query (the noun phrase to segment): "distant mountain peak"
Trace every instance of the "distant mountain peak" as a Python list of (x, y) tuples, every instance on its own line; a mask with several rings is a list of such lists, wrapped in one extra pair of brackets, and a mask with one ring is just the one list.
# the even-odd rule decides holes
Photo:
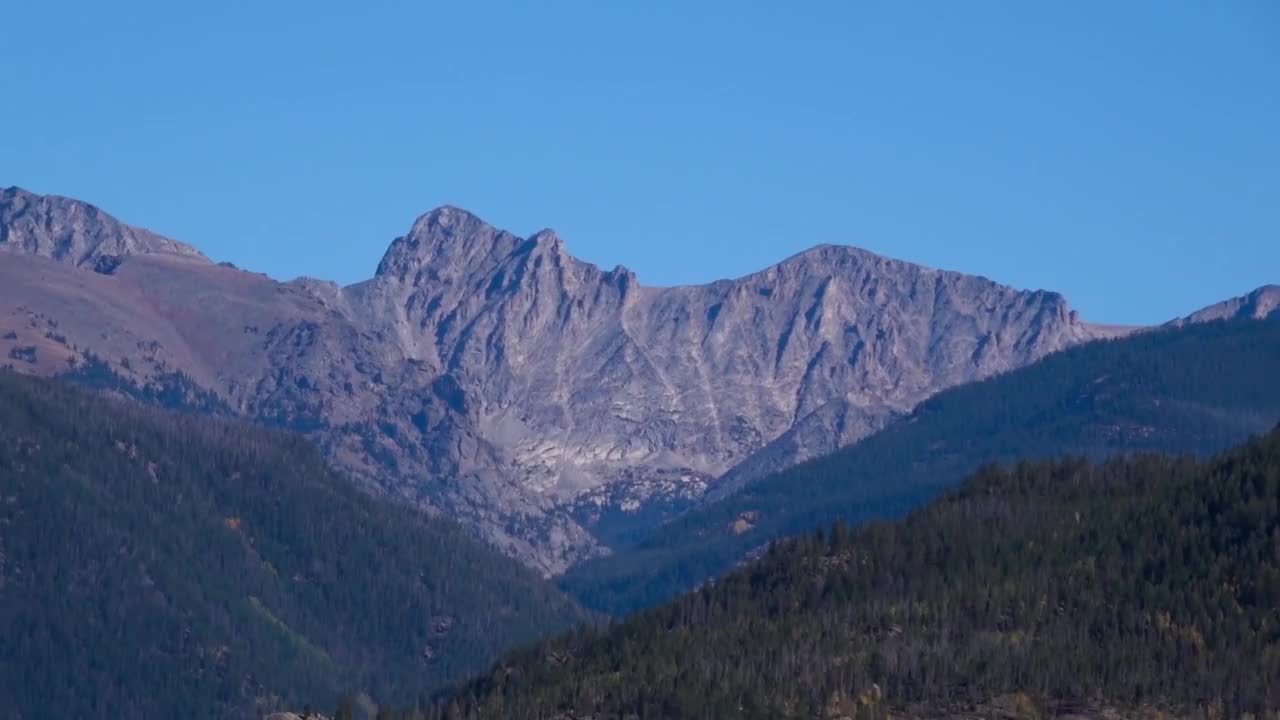
[(432, 276), (473, 265), (487, 256), (508, 254), (520, 243), (520, 238), (494, 227), (473, 213), (453, 205), (442, 205), (418, 217), (407, 234), (393, 241), (378, 266), (376, 277), (391, 277), (403, 281), (416, 279), (420, 271), (427, 269)]
[(545, 228), (530, 236), (528, 239), (538, 245), (563, 249), (564, 243), (555, 229)]
[(92, 204), (56, 195), (41, 195), (12, 185), (0, 192), (0, 251), (42, 256), (78, 267), (114, 267), (124, 256), (150, 254), (167, 255), (209, 262), (201, 252), (193, 247), (141, 228), (125, 224)]
[(1225, 319), (1264, 319), (1280, 314), (1280, 285), (1268, 283), (1244, 295), (1226, 300), (1206, 307), (1185, 317), (1174, 320), (1168, 324), (1174, 326)]
[(799, 252), (792, 256), (793, 258), (810, 257), (852, 256), (867, 259), (876, 259), (893, 260), (897, 262), (907, 262), (883, 256), (861, 247), (853, 245), (832, 243), (819, 243)]
[(445, 233), (462, 231), (479, 226), (487, 226), (486, 222), (475, 214), (463, 208), (446, 204), (437, 207), (419, 216), (410, 231), (410, 235)]
[(1260, 319), (1268, 317), (1280, 310), (1280, 285), (1274, 284), (1269, 284), (1261, 287), (1246, 296), (1246, 306), (1254, 319)]
[(555, 230), (546, 228), (524, 238), (494, 226), (467, 210), (445, 204), (420, 216), (407, 234), (393, 241), (378, 267), (376, 276), (416, 282), (424, 272), (427, 280), (490, 271), (511, 256), (527, 252), (537, 252), (569, 258), (564, 243)]

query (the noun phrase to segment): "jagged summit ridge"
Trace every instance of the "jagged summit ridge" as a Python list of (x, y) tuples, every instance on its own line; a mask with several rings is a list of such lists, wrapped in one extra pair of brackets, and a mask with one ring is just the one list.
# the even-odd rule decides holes
[[(360, 289), (362, 304), (382, 304), (370, 317), (397, 319), (386, 331), (455, 378), (482, 433), (511, 451), (513, 464), (529, 486), (562, 501), (623, 475), (639, 487), (634, 470), (645, 467), (661, 478), (687, 472), (706, 478), (722, 474), (799, 423), (839, 416), (839, 431), (811, 426), (799, 454), (865, 433), (940, 388), (1006, 370), (1092, 336), (1057, 293), (1020, 291), (979, 277), (931, 269), (848, 247), (823, 245), (745, 277), (703, 285), (644, 288), (625, 267), (607, 273), (566, 253), (559, 237), (545, 230), (524, 240), (465, 215), (435, 211), (394, 244), (373, 283)], [(847, 404), (839, 413), (813, 414), (832, 402)]]
[[(414, 222), (409, 233), (394, 240), (380, 262), (374, 279), (387, 276), (409, 283), (436, 280), (450, 275), (450, 269), (466, 274), (485, 274), (513, 257), (526, 254), (559, 256), (561, 262), (586, 267), (635, 287), (640, 286), (636, 274), (621, 264), (606, 272), (569, 254), (561, 237), (554, 229), (546, 228), (524, 238), (493, 226), (474, 213), (452, 205), (443, 205), (423, 214)], [(1036, 294), (1065, 313), (1072, 312), (1062, 294), (1046, 290), (1024, 291), (997, 283), (981, 276), (939, 269), (879, 254), (857, 246), (823, 243), (797, 253), (775, 264), (744, 276), (701, 284), (674, 286), (642, 286), (652, 294), (727, 285), (739, 288), (759, 284), (758, 291), (766, 298), (772, 294), (771, 282), (807, 275), (846, 275), (858, 282), (867, 283), (878, 275), (899, 274), (916, 278), (941, 278), (944, 284), (960, 281)], [(408, 269), (428, 271), (425, 275), (409, 274)]]
[[(40, 372), (59, 372), (89, 351), (139, 383), (161, 383), (178, 370), (232, 411), (307, 432), (334, 463), (369, 487), (400, 496), (470, 525), (498, 546), (550, 574), (603, 550), (593, 534), (614, 518), (654, 509), (652, 523), (695, 502), (721, 476), (744, 481), (755, 473), (795, 462), (869, 434), (938, 390), (1027, 364), (1052, 351), (1099, 336), (1054, 292), (1019, 290), (975, 276), (929, 268), (844, 246), (822, 245), (744, 277), (699, 285), (643, 287), (626, 267), (607, 271), (573, 257), (550, 229), (521, 238), (454, 206), (426, 212), (390, 244), (373, 278), (344, 288), (308, 280), (288, 283), (207, 263), (172, 263), (160, 257), (173, 242), (126, 226), (101, 213), (75, 251), (39, 267), (20, 255), (57, 256), (55, 238), (11, 244), (11, 262), (0, 263), (0, 329), (18, 336), (0, 343), (0, 353), (36, 345)], [(111, 278), (78, 270), (87, 248), (121, 248), (137, 254)], [(86, 209), (36, 197), (49, 225), (74, 228)], [(6, 239), (28, 231), (11, 199), (2, 218)], [(67, 344), (54, 347), (42, 330), (52, 321)]]
[(1179, 326), (1191, 323), (1205, 322), (1222, 319), (1244, 318), (1255, 319), (1264, 319), (1280, 313), (1280, 285), (1269, 284), (1260, 287), (1247, 294), (1208, 306), (1183, 318), (1172, 321), (1171, 325)]
[(39, 195), (15, 186), (0, 190), (0, 250), (46, 257), (80, 267), (93, 267), (105, 258), (115, 258), (139, 254), (161, 254), (208, 262), (207, 258), (193, 247), (164, 237), (147, 230), (122, 223), (93, 205), (69, 198), (51, 195)]
[(482, 262), (483, 256), (506, 255), (521, 242), (521, 238), (491, 226), (470, 212), (451, 206), (442, 206), (422, 215), (416, 220), (407, 234), (395, 239), (388, 248), (375, 273), (375, 277), (393, 277), (400, 281), (416, 282), (423, 279), (409, 273), (425, 267), (435, 270), (435, 275), (424, 279), (432, 279), (448, 266), (470, 266)]

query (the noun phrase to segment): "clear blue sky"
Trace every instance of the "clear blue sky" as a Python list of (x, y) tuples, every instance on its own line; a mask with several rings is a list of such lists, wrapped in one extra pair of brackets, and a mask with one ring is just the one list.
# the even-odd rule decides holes
[(815, 243), (846, 243), (938, 267), (974, 272), (1018, 286), (1059, 290), (1090, 320), (1153, 323), (1280, 278), (1280, 3), (1270, 0), (1039, 2), (659, 2), (228, 2), (3, 0), (5, 72), (0, 97), (0, 184), (80, 197), (130, 221), (195, 244), (214, 257), (284, 278), (305, 274), (350, 282), (369, 277), (389, 241), (436, 204), (457, 204), (521, 235), (554, 226), (576, 255), (604, 266), (627, 265), (648, 285), (699, 282), (754, 271)]

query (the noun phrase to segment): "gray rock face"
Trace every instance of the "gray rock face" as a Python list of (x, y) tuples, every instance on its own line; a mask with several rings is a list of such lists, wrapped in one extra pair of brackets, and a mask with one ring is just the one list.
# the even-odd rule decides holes
[(39, 195), (14, 187), (0, 190), (0, 251), (14, 252), (50, 258), (79, 267), (110, 267), (120, 256), (144, 253), (160, 253), (208, 261), (199, 251), (189, 246), (143, 229), (125, 225), (91, 205), (63, 197)]
[[(587, 529), (602, 518), (642, 514), (647, 506), (678, 510), (700, 500), (709, 487), (721, 494), (765, 473), (861, 438), (940, 389), (1018, 367), (1059, 349), (1109, 332), (1081, 322), (1057, 293), (1016, 290), (979, 277), (934, 270), (848, 247), (819, 246), (752, 275), (698, 286), (646, 288), (624, 267), (606, 271), (572, 257), (549, 229), (524, 239), (492, 227), (464, 210), (446, 207), (427, 213), (391, 245), (372, 279), (346, 288), (308, 278), (287, 283), (209, 263), (191, 248), (115, 221), (87, 205), (10, 190), (0, 198), (0, 236), (12, 254), (0, 260), (0, 332), (19, 335), (6, 343), (37, 346), (40, 372), (64, 372), (92, 353), (134, 382), (146, 385), (180, 372), (240, 413), (304, 431), (358, 481), (460, 519), (504, 549), (550, 574), (605, 550)], [(108, 255), (109, 271), (87, 272)], [(666, 511), (643, 516), (659, 522)]]
[(875, 401), (867, 402), (856, 393), (832, 400), (799, 420), (778, 438), (742, 461), (712, 483), (704, 499), (710, 501), (721, 499), (766, 476), (854, 443), (874, 433), (908, 411), (901, 408)]
[(1245, 295), (1234, 298), (1209, 306), (1187, 316), (1170, 322), (1170, 326), (1183, 326), (1188, 324), (1228, 319), (1264, 319), (1280, 313), (1280, 285), (1265, 285)]

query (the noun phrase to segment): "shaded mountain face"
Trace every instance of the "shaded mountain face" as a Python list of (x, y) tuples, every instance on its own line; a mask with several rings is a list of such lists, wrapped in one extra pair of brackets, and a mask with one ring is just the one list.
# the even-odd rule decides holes
[(296, 435), (236, 421), (170, 411), (110, 398), (62, 383), (0, 371), (0, 635), (0, 704), (9, 718), (262, 718), (265, 711), (365, 691), (382, 702), (410, 703), (422, 689), (454, 682), (485, 667), (508, 648), (583, 622), (587, 615), (531, 570), (475, 541), (469, 531), (399, 503), (372, 496), (330, 471), (312, 444)]
[(0, 358), (23, 370), (58, 375), (94, 362), (136, 387), (187, 387), (168, 396), (207, 395), (234, 412), (305, 432), (340, 467), (367, 485), (458, 518), (513, 555), (551, 574), (606, 550), (600, 541), (621, 526), (656, 523), (699, 501), (709, 484), (727, 473), (722, 489), (855, 441), (939, 390), (1022, 366), (1059, 349), (1114, 332), (1081, 322), (1057, 293), (1016, 290), (979, 277), (930, 269), (847, 247), (819, 246), (752, 275), (698, 286), (646, 288), (624, 267), (606, 271), (572, 257), (551, 230), (520, 238), (457, 208), (443, 207), (420, 217), (406, 235), (393, 242), (371, 280), (346, 288), (306, 278), (285, 283), (209, 262), (191, 248), (123, 224), (83, 203), (10, 189), (0, 197), (6, 255), (0, 261)]

